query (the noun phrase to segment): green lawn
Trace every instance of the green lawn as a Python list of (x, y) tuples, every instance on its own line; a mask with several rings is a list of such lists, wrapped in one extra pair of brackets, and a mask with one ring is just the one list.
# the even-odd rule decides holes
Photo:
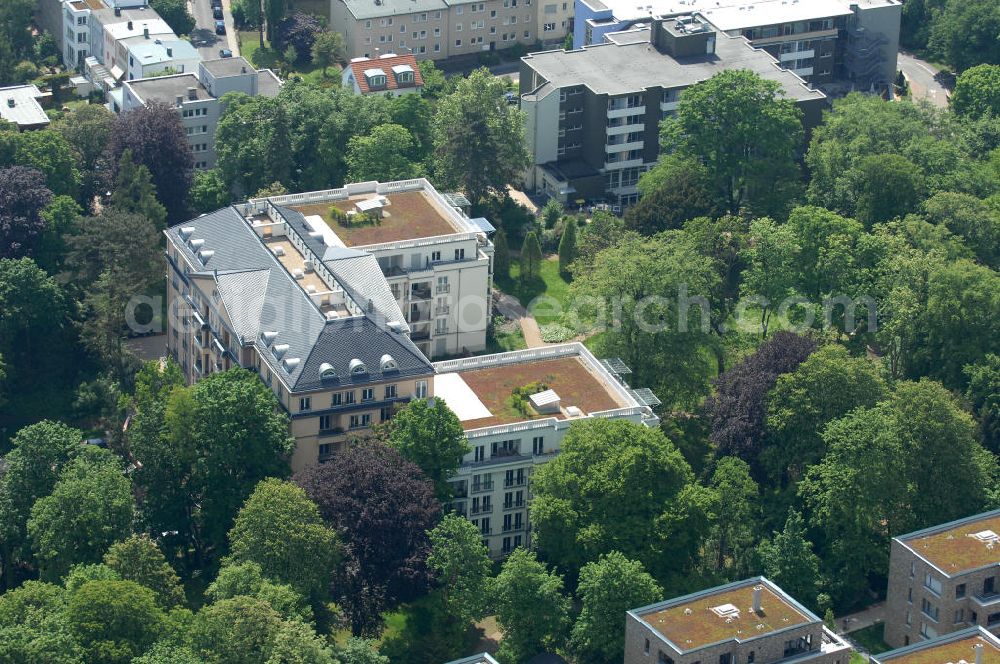
[[(549, 259), (542, 262), (539, 277), (522, 282), (519, 277), (520, 271), (517, 261), (512, 261), (510, 277), (496, 279), (496, 287), (500, 290), (516, 297), (523, 306), (528, 307), (534, 299), (542, 295), (555, 299), (558, 303), (563, 312), (571, 300), (570, 283), (559, 274), (559, 264), (557, 259)], [(539, 325), (560, 320), (561, 314), (556, 307), (548, 305), (542, 301), (535, 312), (535, 317)]]
[(522, 330), (519, 328), (513, 332), (488, 335), (486, 352), (491, 354), (523, 349), (527, 347)]
[(884, 642), (884, 623), (877, 623), (877, 624), (849, 633), (848, 636), (855, 641), (872, 654), (878, 654), (892, 649)]
[[(240, 54), (257, 68), (268, 68), (276, 71), (287, 67), (282, 54), (270, 48), (266, 39), (263, 49), (260, 45), (259, 33), (255, 31), (239, 31)], [(310, 64), (303, 66), (294, 66), (290, 73), (297, 74), (307, 81), (316, 84), (329, 87), (340, 84), (340, 72), (337, 66), (329, 67), (324, 78), (322, 69)], [(286, 69), (282, 74), (290, 74)]]

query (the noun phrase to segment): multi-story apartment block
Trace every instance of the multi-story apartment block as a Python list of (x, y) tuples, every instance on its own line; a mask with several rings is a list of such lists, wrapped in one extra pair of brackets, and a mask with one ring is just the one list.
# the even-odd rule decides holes
[(573, 18), (574, 4), (573, 0), (538, 0), (537, 7), (538, 40), (544, 43), (562, 42), (568, 34), (573, 32)]
[(134, 80), (158, 75), (197, 72), (202, 59), (197, 49), (188, 41), (181, 39), (163, 39), (157, 38), (152, 40), (132, 38), (124, 41), (127, 57), (126, 80)]
[(880, 654), (872, 656), (870, 661), (874, 664), (1000, 664), (1000, 640), (981, 626), (967, 628), (928, 640), (924, 640)]
[(228, 92), (240, 92), (247, 95), (275, 97), (283, 82), (270, 70), (256, 70), (242, 57), (203, 61), (198, 64), (197, 75), (190, 73), (127, 81), (109, 95), (114, 112), (125, 112), (155, 102), (165, 103), (177, 109), (193, 152), (196, 168), (213, 168), (216, 164), (215, 135), (218, 122), (224, 110), (221, 98)]
[[(658, 426), (659, 420), (651, 408), (659, 403), (649, 390), (632, 390), (621, 377), (629, 371), (618, 361), (599, 361), (580, 343), (570, 343), (493, 355), (435, 362), (434, 393), (448, 404), (462, 423), (470, 448), (452, 482), (454, 493), (453, 509), (469, 518), (479, 529), (492, 557), (502, 557), (517, 547), (530, 545), (529, 505), (531, 496), (530, 478), (534, 468), (554, 458), (570, 425), (592, 418), (624, 419), (649, 426)], [(509, 403), (515, 389), (531, 384), (546, 388), (530, 398), (530, 409), (513, 409)]]
[(483, 218), (471, 219), (455, 206), (453, 198), (437, 192), (425, 179), (382, 184), (372, 182), (347, 185), (342, 189), (274, 197), (250, 202), (321, 236), (330, 248), (327, 253), (350, 255), (361, 253), (371, 256), (378, 269), (375, 273), (351, 275), (350, 283), (365, 279), (385, 286), (408, 329), (410, 339), (427, 358), (484, 351), (486, 342), (486, 332), (493, 308), (491, 302), (493, 246), (487, 235), (495, 229)]
[(891, 544), (884, 641), (891, 646), (899, 647), (973, 626), (981, 626), (996, 633), (1000, 628), (1000, 528), (1000, 509), (896, 537)]
[(638, 4), (624, 0), (575, 0), (574, 47), (601, 43), (608, 35), (662, 18), (694, 13), (722, 32), (734, 36), (741, 35), (778, 58), (782, 66), (793, 70), (810, 83), (821, 85), (840, 80), (862, 90), (888, 88), (895, 75), (902, 4), (900, 0), (653, 0), (649, 4)]
[(508, 48), (518, 44), (531, 45), (539, 38), (535, 0), (331, 0), (331, 26), (344, 34), (348, 58), (377, 58), (384, 53), (413, 54), (418, 59), (441, 59)]
[(342, 72), (342, 85), (359, 95), (376, 94), (395, 96), (420, 93), (423, 85), (423, 79), (415, 58), (412, 54), (400, 55), (385, 53), (376, 58), (365, 58), (361, 57), (352, 59)]
[(785, 96), (797, 102), (804, 114), (803, 121), (807, 129), (818, 124), (827, 96), (809, 86), (793, 72), (781, 68), (773, 56), (750, 45), (744, 37), (720, 33), (698, 17), (690, 16), (653, 21), (652, 25), (611, 35), (606, 43), (568, 51), (559, 50), (534, 53), (522, 58), (520, 77), (521, 107), (526, 116), (526, 139), (533, 162), (525, 177), (528, 189), (562, 200), (606, 198), (625, 206), (636, 201), (639, 176), (655, 164), (659, 153), (659, 122), (676, 111), (682, 90), (725, 69), (746, 69), (779, 83)]
[(852, 650), (849, 644), (825, 627), (821, 619), (764, 577), (756, 577), (628, 611), (626, 615), (624, 664), (774, 664), (791, 660), (813, 664), (848, 664)]

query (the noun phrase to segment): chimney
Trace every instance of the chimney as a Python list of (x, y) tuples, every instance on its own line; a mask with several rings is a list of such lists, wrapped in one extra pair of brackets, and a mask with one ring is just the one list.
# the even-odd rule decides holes
[(114, 10), (114, 14), (117, 18), (121, 16), (121, 8), (117, 6), (115, 6)]
[(172, 48), (166, 48), (166, 54), (168, 58), (172, 58)]
[(976, 643), (973, 648), (975, 652), (975, 664), (983, 664), (983, 655), (984, 647), (982, 643)]
[(187, 88), (188, 100), (197, 100), (197, 88), (193, 87)]
[(9, 108), (13, 108), (16, 106), (16, 102), (14, 97), (11, 97), (7, 99), (7, 105)]
[(242, 66), (241, 68), (241, 72), (242, 74), (246, 74), (247, 72), (247, 70), (245, 66)]
[(128, 31), (132, 31), (133, 29), (133, 23), (131, 20), (127, 22), (127, 27)]
[(183, 95), (177, 95), (176, 98), (176, 106), (180, 108), (183, 104), (184, 99)]
[(148, 27), (144, 26), (143, 30), (143, 34), (145, 39), (149, 39), (150, 35)]
[(752, 609), (755, 614), (759, 614), (762, 612), (761, 599), (763, 587), (761, 585), (757, 585), (753, 587), (752, 602)]

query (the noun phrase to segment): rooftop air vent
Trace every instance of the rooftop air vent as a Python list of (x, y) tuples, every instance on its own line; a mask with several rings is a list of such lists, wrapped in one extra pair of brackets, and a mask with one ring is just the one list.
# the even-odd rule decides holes
[(357, 358), (355, 358), (350, 361), (349, 366), (349, 370), (352, 375), (357, 375), (366, 374), (368, 370), (364, 362)]
[(314, 269), (314, 265), (312, 260), (304, 260), (303, 265), (304, 271), (307, 272), (312, 272)]
[(336, 378), (336, 373), (334, 367), (329, 363), (323, 363), (319, 366), (319, 378), (322, 380)]
[(740, 613), (739, 609), (734, 605), (730, 603), (714, 606), (716, 607), (711, 607), (711, 611), (721, 618), (738, 618)]
[(984, 530), (973, 534), (971, 536), (980, 542), (987, 544), (988, 546), (992, 546), (1000, 542), (1000, 537), (992, 530)]
[(304, 278), (304, 273), (302, 269), (300, 268), (295, 268), (292, 272), (293, 275), (295, 279), (300, 280)]
[(289, 349), (289, 344), (277, 344), (273, 346), (272, 353), (277, 359), (281, 359)]
[(311, 284), (307, 284), (305, 287), (306, 292), (310, 294), (311, 295), (316, 293), (317, 291), (315, 285)]
[(397, 370), (398, 366), (394, 358), (389, 354), (383, 354), (380, 360), (380, 368), (382, 372)]

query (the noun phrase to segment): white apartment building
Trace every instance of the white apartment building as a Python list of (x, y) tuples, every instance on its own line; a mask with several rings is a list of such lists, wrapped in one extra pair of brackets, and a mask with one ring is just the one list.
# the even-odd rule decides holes
[(197, 72), (202, 60), (200, 53), (190, 42), (182, 39), (157, 39), (149, 40), (142, 38), (131, 38), (124, 41), (126, 52), (126, 80), (137, 80), (169, 72), (175, 74), (193, 72)]
[(215, 135), (218, 122), (224, 110), (221, 97), (230, 92), (241, 92), (250, 96), (276, 97), (283, 82), (270, 70), (256, 70), (244, 58), (238, 57), (198, 62), (197, 72), (143, 79), (125, 81), (122, 86), (109, 94), (114, 112), (125, 112), (155, 101), (165, 103), (177, 108), (195, 159), (195, 167), (201, 169), (212, 168), (216, 165)]
[[(362, 252), (376, 257), (381, 274), (356, 275), (356, 279), (368, 279), (386, 283), (408, 326), (410, 338), (426, 357), (437, 357), (483, 351), (492, 310), (493, 246), (487, 235), (494, 230), (486, 219), (470, 219), (455, 204), (454, 198), (439, 193), (425, 178), (391, 183), (372, 182), (352, 184), (340, 189), (283, 196), (251, 201), (250, 205), (296, 223), (307, 232), (323, 239), (331, 254)], [(378, 217), (376, 221), (356, 222), (364, 216)]]
[[(622, 377), (631, 372), (618, 360), (599, 361), (581, 343), (569, 343), (485, 356), (435, 362), (434, 396), (443, 399), (461, 421), (471, 448), (452, 481), (454, 492), (452, 509), (468, 517), (479, 529), (492, 557), (502, 557), (520, 546), (530, 546), (529, 507), (531, 495), (531, 476), (534, 468), (552, 459), (560, 451), (561, 441), (572, 424), (594, 418), (624, 419), (651, 427), (659, 426), (659, 419), (651, 409), (660, 403), (648, 389), (631, 389)], [(514, 390), (535, 383), (547, 389), (529, 398), (530, 406), (523, 411), (515, 411), (509, 404)]]

